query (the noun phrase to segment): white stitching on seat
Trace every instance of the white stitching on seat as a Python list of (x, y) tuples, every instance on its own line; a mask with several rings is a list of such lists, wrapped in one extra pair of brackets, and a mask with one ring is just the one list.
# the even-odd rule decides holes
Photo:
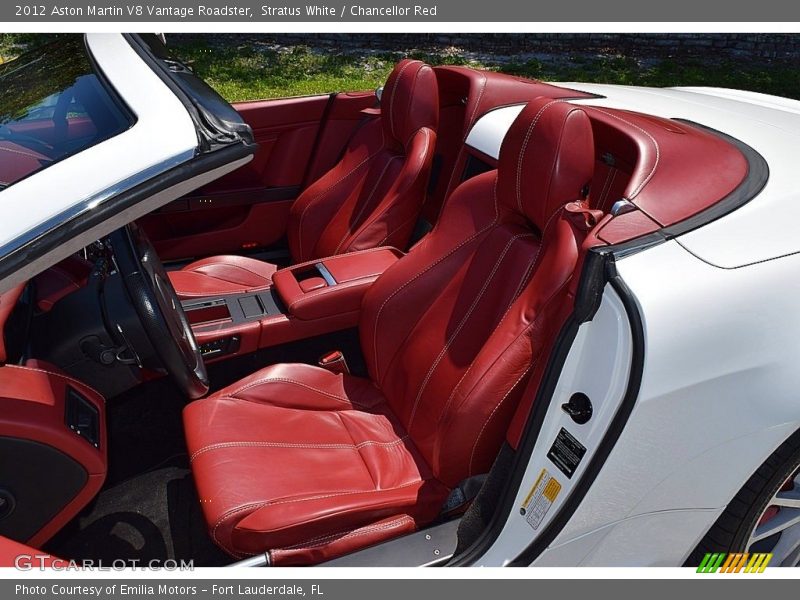
[[(573, 276), (568, 276), (561, 284), (545, 301), (540, 312), (506, 347), (506, 350), (514, 344), (523, 336), (533, 329), (538, 322), (541, 315), (553, 299), (556, 298), (561, 291), (571, 280)], [(485, 422), (483, 427), (478, 437), (475, 442), (471, 456), (470, 463), (470, 473), (472, 466), (472, 462), (477, 444), (487, 423)], [(519, 379), (508, 391), (501, 401), (500, 404), (504, 401), (518, 383)], [(532, 358), (528, 370), (534, 367), (540, 357)], [(492, 415), (499, 406), (499, 403), (492, 412)], [(520, 379), (525, 375), (523, 374)]]
[(381, 524), (375, 524), (350, 531), (346, 530), (323, 536), (319, 536), (294, 545), (270, 550), (271, 554), (276, 554), (287, 553), (292, 550), (317, 548), (325, 545), (329, 541), (350, 539), (371, 533), (388, 530), (408, 523), (415, 524), (415, 521), (407, 515), (403, 515), (389, 522)]
[(254, 512), (269, 502), (260, 501), (243, 505), (227, 511), (222, 514), (215, 523), (211, 530), (211, 536), (215, 542), (224, 548), (228, 549), (228, 546), (220, 541), (217, 536), (217, 530), (224, 521), (234, 515), (252, 508)]
[(421, 271), (417, 272), (414, 276), (392, 292), (384, 301), (381, 305), (375, 317), (374, 323), (373, 340), (373, 356), (375, 356), (375, 362), (376, 382), (380, 382), (380, 377), (379, 358), (377, 350), (377, 333), (379, 320), (384, 308), (389, 301), (407, 286), (457, 252), (460, 248), (477, 239), (483, 234), (491, 229), (496, 223), (499, 217), (499, 213), (497, 195), (497, 179), (495, 178), (494, 186), (493, 190), (495, 215), (493, 220), (485, 227), (461, 242), (445, 254)]
[(261, 501), (245, 504), (234, 508), (227, 511), (220, 516), (212, 528), (211, 533), (212, 538), (223, 547), (227, 547), (219, 541), (216, 535), (217, 530), (224, 521), (234, 515), (252, 508), (254, 512), (264, 507), (268, 506), (315, 500), (324, 499), (349, 495), (387, 492), (391, 492), (424, 483), (424, 479), (399, 486), (394, 487), (381, 490), (359, 490), (329, 494), (279, 501)]
[(303, 382), (287, 378), (273, 377), (256, 380), (238, 388), (232, 392), (225, 394), (227, 397), (237, 398), (237, 394), (262, 385), (272, 383), (287, 383), (296, 385), (305, 388), (323, 395), (346, 403), (355, 405), (349, 398), (340, 396), (315, 387), (307, 384)]
[[(387, 206), (381, 211), (370, 215), (365, 222), (350, 238), (350, 245), (354, 244), (360, 236), (369, 231), (371, 226), (397, 206), (397, 204)], [(406, 177), (412, 181), (406, 188), (396, 191), (395, 195), (399, 196), (408, 192), (408, 188), (416, 181), (422, 169), (421, 167), (413, 176)], [(412, 137), (421, 131), (425, 134), (425, 144), (427, 145), (430, 135), (430, 131), (426, 128), (422, 128), (412, 134)], [(393, 233), (400, 229), (398, 227)], [(387, 236), (384, 241), (390, 237)]]
[(416, 412), (423, 393), (435, 370), (465, 325), (480, 302), (508, 252), (515, 242), (519, 239), (526, 237), (532, 237), (533, 233), (525, 233), (513, 236), (507, 243), (505, 247), (496, 261), (492, 270), (484, 282), (482, 287), (476, 296), (471, 305), (446, 343), (432, 364), (420, 386), (411, 411), (407, 428), (410, 432), (413, 424)]
[(390, 130), (393, 137), (396, 138), (394, 123), (394, 101), (397, 89), (399, 86), (400, 81), (406, 69), (413, 64), (419, 63), (419, 61), (414, 61), (412, 60), (405, 64), (400, 71), (394, 83), (395, 83), (390, 96), (388, 110), (389, 108), (390, 126)]
[[(353, 221), (354, 224), (358, 223), (367, 208), (370, 204), (375, 193), (382, 182), (385, 175), (390, 165), (396, 160), (402, 158), (399, 156), (392, 156), (386, 163), (368, 196)], [(338, 254), (343, 244), (350, 234), (348, 229), (333, 252), (334, 255)]]
[(303, 238), (302, 233), (303, 223), (305, 216), (312, 204), (316, 203), (349, 177), (358, 171), (382, 151), (384, 146), (383, 131), (382, 132), (382, 142), (379, 149), (374, 153), (369, 155), (334, 183), (329, 186), (318, 194), (307, 203), (301, 214), (298, 226), (298, 239), (300, 255), (297, 259), (302, 259), (303, 255)]
[[(505, 321), (506, 317), (510, 314), (512, 307), (527, 283), (530, 275), (537, 262), (544, 244), (542, 242), (534, 256), (527, 266), (526, 271), (509, 303), (500, 319), (495, 327), (487, 338), (487, 340), (491, 339)], [(456, 393), (463, 382), (471, 372), (477, 361), (473, 361), (454, 387), (442, 411), (442, 416), (446, 413)], [(553, 219), (560, 211), (555, 211), (546, 224), (541, 238), (544, 238)]]
[(545, 111), (555, 103), (563, 102), (563, 100), (553, 100), (542, 106), (529, 126), (525, 136), (518, 160), (516, 179), (516, 197), (517, 203), (520, 213), (525, 214), (522, 204), (521, 191), (522, 167), (527, 148), (534, 129)]
[(197, 457), (207, 452), (214, 450), (239, 447), (256, 448), (283, 448), (306, 449), (326, 449), (359, 450), (360, 448), (373, 446), (387, 448), (395, 447), (403, 444), (408, 439), (407, 435), (391, 441), (383, 442), (375, 440), (369, 440), (361, 442), (357, 444), (320, 444), (281, 442), (258, 441), (250, 441), (222, 442), (208, 445), (203, 447), (191, 454), (190, 462), (194, 461)]
[(269, 502), (267, 504), (271, 506), (276, 505), (289, 504), (330, 498), (344, 496), (360, 494), (366, 494), (386, 492), (390, 492), (422, 484), (425, 480), (419, 480), (413, 482), (391, 488), (371, 490), (357, 490), (320, 495), (315, 496)]
[(639, 193), (640, 193), (644, 186), (651, 180), (654, 175), (660, 160), (660, 148), (658, 142), (651, 134), (641, 127), (619, 116), (596, 107), (585, 107), (591, 110), (594, 110), (627, 124), (643, 133), (648, 137), (655, 148), (656, 156), (654, 163), (650, 172), (631, 194), (628, 198), (632, 200)]
[[(510, 313), (516, 301), (528, 283), (532, 272), (537, 264), (544, 245), (544, 239), (555, 216), (561, 213), (561, 210), (556, 210), (550, 217), (545, 225), (542, 235), (542, 241), (534, 257), (529, 263), (528, 267), (504, 313), (491, 333), (487, 338), (487, 340), (491, 339), (500, 328)], [(473, 361), (454, 387), (441, 414), (443, 417), (453, 400), (456, 393), (471, 372), (477, 361)], [(509, 344), (500, 354), (500, 356), (505, 353), (511, 344)], [(440, 417), (437, 427), (441, 421)], [(528, 330), (528, 326), (523, 332)]]
[(508, 390), (501, 400), (495, 406), (484, 422), (482, 427), (474, 443), (470, 457), (468, 475), (471, 476), (473, 472), (473, 466), (476, 450), (486, 428), (495, 414), (518, 385), (531, 370), (536, 363), (536, 361), (532, 361), (526, 369)]

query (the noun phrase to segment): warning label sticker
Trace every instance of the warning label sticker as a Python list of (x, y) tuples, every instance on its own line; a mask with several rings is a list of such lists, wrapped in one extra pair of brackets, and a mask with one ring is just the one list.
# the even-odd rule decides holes
[(547, 456), (570, 480), (586, 452), (586, 448), (571, 434), (562, 427), (547, 455)]
[(525, 517), (527, 522), (535, 529), (539, 527), (548, 511), (555, 501), (563, 486), (545, 469), (542, 470), (536, 482), (526, 497), (520, 509), (520, 513)]

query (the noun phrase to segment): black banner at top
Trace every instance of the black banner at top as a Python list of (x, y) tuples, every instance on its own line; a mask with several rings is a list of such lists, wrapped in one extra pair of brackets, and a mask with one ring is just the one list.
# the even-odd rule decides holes
[(5, 22), (49, 23), (70, 22), (223, 22), (237, 23), (258, 22), (311, 22), (315, 23), (358, 22), (657, 22), (800, 22), (800, 3), (783, 0), (762, 0), (758, 2), (745, 2), (741, 0), (715, 1), (672, 0), (668, 2), (644, 2), (640, 0), (573, 0), (569, 3), (529, 0), (361, 0), (357, 2), (298, 0), (99, 0), (37, 0), (29, 2), (22, 0), (0, 2), (0, 17)]

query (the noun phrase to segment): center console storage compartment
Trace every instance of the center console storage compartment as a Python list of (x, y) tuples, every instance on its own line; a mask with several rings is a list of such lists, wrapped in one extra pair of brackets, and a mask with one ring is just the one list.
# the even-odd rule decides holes
[(272, 286), (268, 289), (257, 292), (184, 300), (182, 304), (205, 360), (212, 361), (248, 353), (264, 348), (354, 327), (358, 322), (362, 298), (368, 288), (380, 275), (403, 255), (402, 251), (386, 247), (333, 256), (292, 266), (275, 272), (272, 277)]
[(340, 314), (359, 311), (364, 293), (379, 276), (402, 256), (401, 252), (393, 248), (382, 247), (374, 249), (333, 256), (279, 270), (273, 276), (273, 286), (291, 316), (304, 320), (316, 320)]

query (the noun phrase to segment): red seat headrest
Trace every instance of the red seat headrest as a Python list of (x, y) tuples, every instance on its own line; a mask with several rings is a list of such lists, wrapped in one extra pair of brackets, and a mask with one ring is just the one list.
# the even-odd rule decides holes
[(385, 84), (381, 100), (381, 116), (387, 141), (393, 140), (405, 147), (412, 135), (425, 126), (436, 132), (438, 124), (439, 102), (436, 75), (430, 66), (418, 60), (404, 59), (397, 64)]
[(549, 218), (565, 204), (583, 198), (594, 170), (594, 144), (591, 124), (586, 114), (579, 106), (547, 98), (537, 98), (529, 103), (516, 118), (503, 141), (499, 155), (497, 190), (499, 201), (513, 211), (521, 213), (542, 232)]

